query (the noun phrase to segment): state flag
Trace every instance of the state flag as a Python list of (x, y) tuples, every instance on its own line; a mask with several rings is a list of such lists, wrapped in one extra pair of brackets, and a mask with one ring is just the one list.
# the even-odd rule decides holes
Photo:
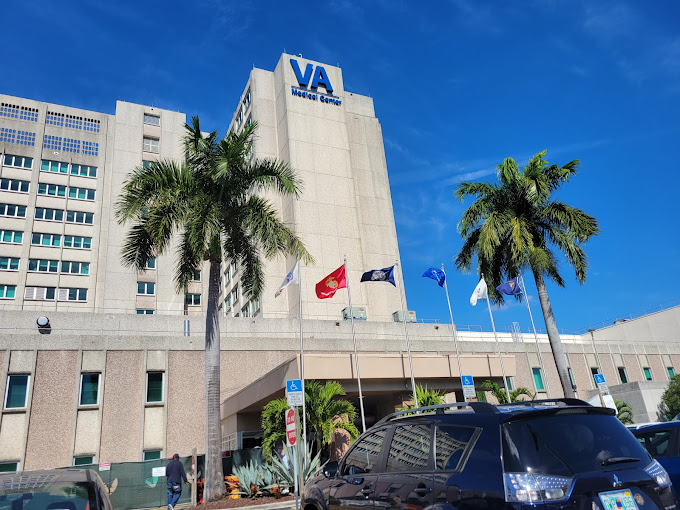
[(289, 271), (285, 278), (280, 287), (275, 294), (275, 298), (279, 296), (288, 285), (293, 284), (299, 284), (299, 261), (296, 261), (294, 268)]
[(478, 299), (486, 299), (488, 296), (488, 291), (486, 283), (483, 276), (482, 277), (472, 293), (470, 300), (470, 304), (473, 306), (476, 306)]
[(390, 283), (396, 287), (394, 276), (394, 266), (389, 266), (391, 267), (381, 269), (373, 270), (368, 271), (363, 274), (360, 281), (362, 282), (373, 281), (382, 281)]
[(496, 287), (496, 290), (504, 294), (513, 296), (521, 294), (522, 292), (521, 288), (519, 284), (519, 275), (513, 279), (505, 282)]

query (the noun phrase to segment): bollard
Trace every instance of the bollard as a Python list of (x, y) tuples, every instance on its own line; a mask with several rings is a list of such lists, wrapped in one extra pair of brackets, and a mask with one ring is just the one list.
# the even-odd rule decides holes
[(184, 322), (184, 336), (189, 337), (190, 335), (190, 321), (189, 319), (185, 319)]

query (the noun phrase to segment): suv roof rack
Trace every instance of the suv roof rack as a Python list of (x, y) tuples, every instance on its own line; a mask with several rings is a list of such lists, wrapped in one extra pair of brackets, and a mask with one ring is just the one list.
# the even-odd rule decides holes
[(519, 401), (507, 404), (494, 405), (487, 402), (459, 402), (422, 407), (399, 411), (386, 416), (377, 422), (376, 424), (387, 422), (399, 417), (407, 415), (416, 415), (433, 410), (435, 414), (444, 414), (445, 410), (451, 408), (460, 408), (469, 407), (474, 413), (485, 414), (498, 414), (503, 409), (511, 407), (526, 407), (533, 408), (544, 405), (548, 403), (553, 403), (560, 407), (573, 406), (585, 406), (592, 407), (590, 404), (582, 400), (574, 398), (553, 398), (549, 399), (544, 399), (523, 401)]
[(444, 414), (445, 410), (451, 408), (457, 408), (470, 407), (475, 413), (490, 414), (496, 414), (500, 412), (497, 407), (487, 402), (457, 402), (455, 403), (444, 404), (415, 408), (396, 412), (386, 416), (377, 422), (376, 424), (386, 422), (398, 417), (406, 415), (416, 415), (424, 412), (433, 411), (437, 414)]

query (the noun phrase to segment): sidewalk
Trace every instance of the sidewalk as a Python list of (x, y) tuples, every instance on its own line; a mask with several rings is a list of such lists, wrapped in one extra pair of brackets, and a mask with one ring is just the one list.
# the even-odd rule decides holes
[[(225, 510), (232, 510), (240, 508), (248, 508), (254, 510), (295, 510), (295, 500), (291, 501), (287, 501), (271, 503), (256, 505), (245, 505), (241, 507), (233, 507), (225, 508)], [(173, 507), (178, 510), (183, 510), (187, 509), (192, 508), (191, 504), (187, 503), (188, 504), (181, 504)], [(168, 506), (162, 506), (147, 510), (166, 510)]]

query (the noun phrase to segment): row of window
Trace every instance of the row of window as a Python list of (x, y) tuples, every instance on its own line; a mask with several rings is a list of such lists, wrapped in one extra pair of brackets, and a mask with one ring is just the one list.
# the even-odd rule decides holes
[(2, 127), (0, 130), (0, 142), (13, 143), (21, 145), (31, 146), (35, 146), (36, 133), (32, 132), (25, 131)]
[(57, 151), (61, 151), (93, 156), (98, 156), (99, 145), (98, 142), (83, 141), (76, 139), (69, 138), (52, 135), (45, 135), (43, 141), (43, 148)]
[[(39, 170), (47, 172), (68, 174), (70, 165), (70, 174), (83, 177), (96, 178), (97, 174), (97, 167), (88, 165), (84, 165), (51, 160), (41, 160), (41, 166)], [(4, 154), (3, 166), (27, 169), (33, 169), (33, 158), (8, 154)]]
[(48, 111), (46, 115), (46, 119), (45, 123), (48, 125), (61, 126), (73, 129), (79, 129), (90, 132), (99, 133), (101, 128), (101, 120), (67, 114)]
[[(94, 455), (73, 456), (73, 466), (86, 466), (96, 464)], [(0, 462), (0, 473), (14, 473), (18, 471), (19, 461), (13, 461), (11, 462)], [(161, 450), (145, 450), (143, 453), (143, 460), (146, 461), (160, 460), (162, 452)]]
[(67, 288), (45, 287), (25, 287), (24, 296), (24, 300), (47, 301), (54, 301), (56, 297), (56, 301), (72, 301), (83, 302), (87, 301), (87, 295), (88, 289), (84, 288)]
[[(31, 239), (31, 244), (34, 245), (58, 247), (61, 246), (62, 240), (62, 235), (58, 234), (40, 233), (33, 233)], [(85, 249), (91, 249), (92, 242), (92, 238), (88, 237), (68, 235), (63, 235), (63, 245), (68, 248)]]
[(32, 122), (37, 122), (38, 118), (38, 109), (24, 106), (15, 105), (4, 102), (0, 104), (0, 116)]
[[(46, 259), (28, 259), (28, 272), (58, 273), (71, 274), (88, 275), (90, 262), (63, 261)], [(0, 257), (0, 270), (15, 271), (19, 270), (19, 258), (7, 257)]]
[[(73, 199), (95, 201), (95, 190), (89, 188), (69, 187), (61, 185), (42, 183), (38, 183), (38, 194), (42, 195), (60, 197), (67, 197)], [(0, 179), (0, 190), (24, 193), (28, 193), (30, 188), (30, 181), (5, 178)]]
[(93, 213), (85, 212), (46, 208), (40, 208), (36, 207), (34, 217), (36, 219), (48, 221), (56, 221), (60, 222), (64, 221), (64, 213), (66, 213), (66, 223), (71, 223), (93, 225)]

